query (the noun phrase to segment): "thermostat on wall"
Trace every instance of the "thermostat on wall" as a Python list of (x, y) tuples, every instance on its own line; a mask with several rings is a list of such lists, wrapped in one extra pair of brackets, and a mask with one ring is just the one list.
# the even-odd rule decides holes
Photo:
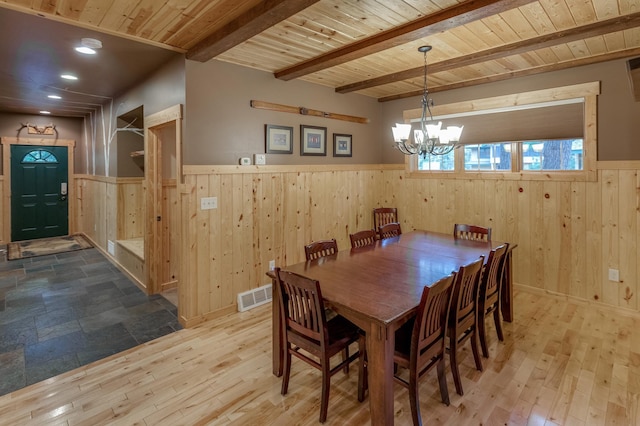
[(248, 157), (244, 157), (240, 159), (240, 165), (251, 165), (251, 159)]

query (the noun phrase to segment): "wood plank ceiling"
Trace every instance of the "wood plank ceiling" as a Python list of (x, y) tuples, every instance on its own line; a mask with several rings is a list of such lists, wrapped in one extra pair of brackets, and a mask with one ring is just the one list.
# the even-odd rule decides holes
[(640, 55), (640, 0), (318, 0), (173, 0), (159, 2), (154, 0), (64, 0), (58, 1), (0, 0), (0, 5), (25, 12), (35, 13), (68, 23), (140, 40), (186, 53), (188, 59), (204, 61), (213, 58), (274, 73), (275, 77), (287, 80), (296, 78), (334, 88), (339, 92), (355, 92), (384, 101), (419, 94), (422, 87), (423, 57), (416, 48), (427, 43), (434, 48), (428, 55), (430, 92), (438, 91)]

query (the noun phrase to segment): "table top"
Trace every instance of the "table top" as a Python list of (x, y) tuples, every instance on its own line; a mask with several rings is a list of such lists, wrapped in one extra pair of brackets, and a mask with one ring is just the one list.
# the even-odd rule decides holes
[(481, 242), (465, 240), (456, 240), (453, 235), (423, 231), (414, 231), (395, 237), (378, 241), (375, 246), (371, 246), (340, 251), (334, 255), (285, 267), (284, 269), (315, 279), (319, 281), (324, 299), (331, 305), (342, 310), (353, 312), (367, 321), (386, 326), (400, 319), (411, 316), (419, 304), (423, 287), (429, 285), (483, 255), (487, 257), (491, 249), (500, 245), (500, 242)]

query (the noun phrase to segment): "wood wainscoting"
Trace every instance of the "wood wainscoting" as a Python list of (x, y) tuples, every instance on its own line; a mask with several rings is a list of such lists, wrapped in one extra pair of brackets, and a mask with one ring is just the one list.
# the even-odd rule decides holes
[[(396, 165), (357, 166), (185, 166), (181, 205), (183, 221), (184, 280), (180, 283), (183, 320), (190, 325), (235, 309), (237, 294), (269, 283), (265, 273), (272, 258), (279, 267), (304, 261), (304, 245), (316, 239), (335, 238), (341, 250), (349, 248), (349, 233), (372, 227), (372, 208), (382, 206), (396, 206), (403, 229), (423, 229), (451, 233), (455, 222), (492, 226), (494, 239), (519, 244), (514, 253), (514, 281), (520, 285), (637, 312), (639, 264), (640, 217), (638, 196), (640, 163), (621, 169), (599, 169), (597, 182), (573, 182), (481, 179), (408, 179), (403, 167)], [(218, 197), (218, 209), (203, 211), (199, 207), (200, 197)], [(619, 269), (622, 283), (613, 283), (608, 280), (608, 268)]]
[[(575, 182), (480, 179), (408, 179), (402, 165), (304, 166), (184, 166), (184, 183), (175, 188), (176, 198), (166, 202), (177, 202), (182, 210), (182, 239), (177, 245), (185, 260), (180, 283), (180, 319), (185, 327), (236, 310), (236, 294), (268, 284), (266, 273), (271, 259), (280, 267), (304, 260), (304, 245), (316, 239), (336, 238), (340, 249), (349, 249), (349, 233), (372, 227), (372, 208), (384, 206), (396, 206), (403, 230), (422, 229), (452, 233), (453, 223), (472, 223), (493, 227), (493, 239), (518, 243), (513, 256), (514, 280), (518, 285), (634, 312), (639, 312), (638, 295), (640, 229), (639, 180), (640, 161), (600, 164), (596, 182)], [(142, 222), (133, 219), (142, 208), (134, 204), (143, 197), (118, 195), (118, 191), (136, 193), (140, 188), (112, 179), (78, 176), (79, 228), (106, 251), (107, 239), (116, 239), (116, 226), (135, 227)], [(200, 210), (201, 197), (218, 197), (218, 209)], [(609, 268), (619, 270), (621, 283), (608, 281)], [(120, 212), (125, 206), (115, 201), (117, 197), (125, 201), (127, 213)], [(121, 217), (127, 218), (124, 224), (116, 225)]]

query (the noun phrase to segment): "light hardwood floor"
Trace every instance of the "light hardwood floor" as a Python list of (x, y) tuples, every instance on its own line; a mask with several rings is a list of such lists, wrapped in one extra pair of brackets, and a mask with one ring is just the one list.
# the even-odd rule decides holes
[[(191, 329), (181, 330), (139, 347), (4, 396), (0, 398), (0, 424), (31, 425), (272, 425), (315, 425), (319, 421), (320, 373), (298, 360), (293, 361), (291, 381), (288, 396), (279, 395), (281, 380), (271, 374), (270, 304), (244, 313), (236, 313)], [(447, 407), (440, 402), (435, 369), (421, 384), (421, 412), (426, 425), (640, 425), (640, 318), (634, 317), (555, 297), (530, 293), (517, 289), (515, 293), (515, 323), (505, 325), (505, 343), (498, 343), (490, 326), (490, 359), (484, 359), (484, 373), (476, 372), (468, 344), (464, 346), (461, 371), (465, 393), (463, 398), (456, 394), (448, 367), (447, 372), (451, 405)], [(333, 377), (327, 425), (365, 425), (370, 423), (368, 401), (357, 403), (357, 367), (347, 376), (340, 373)], [(398, 384), (395, 388), (396, 425), (411, 425), (408, 395)]]

